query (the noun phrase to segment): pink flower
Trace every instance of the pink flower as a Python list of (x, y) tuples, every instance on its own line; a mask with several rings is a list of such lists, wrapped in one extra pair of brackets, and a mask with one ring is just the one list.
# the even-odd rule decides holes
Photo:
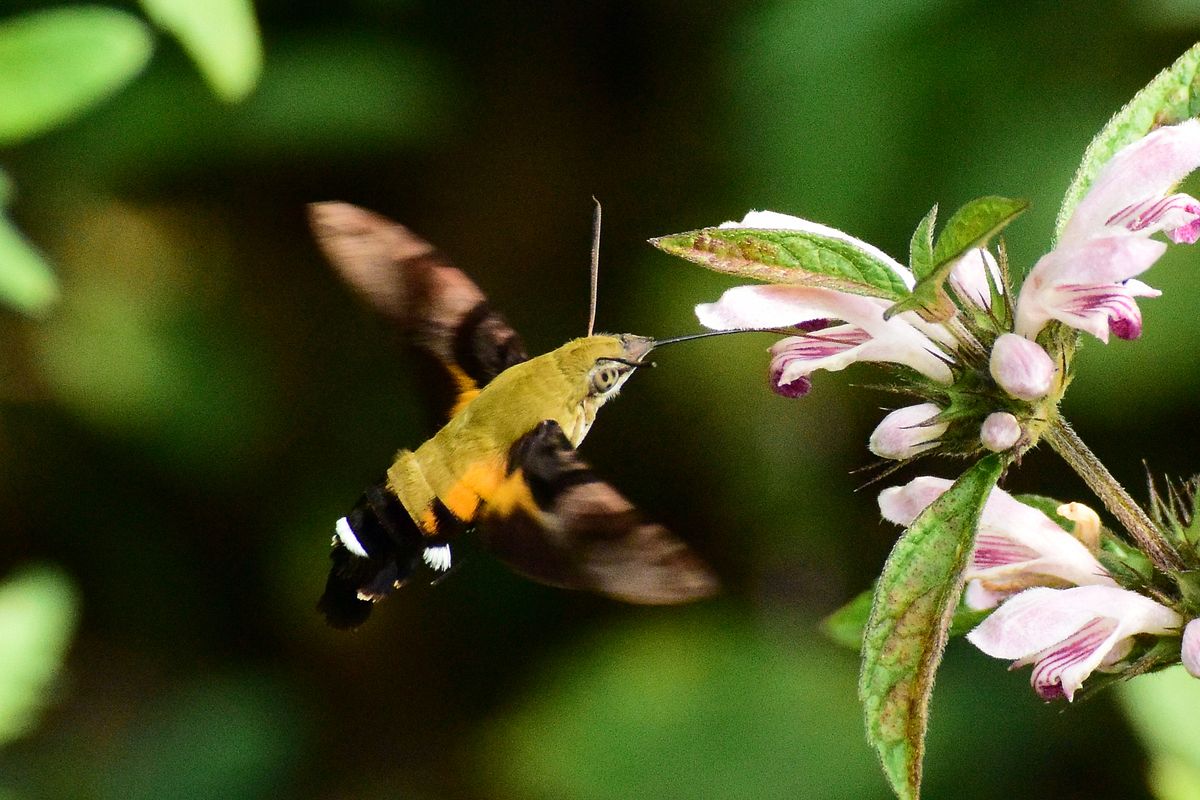
[[(819, 369), (838, 371), (858, 361), (888, 362), (907, 365), (937, 382), (948, 385), (953, 379), (945, 350), (954, 340), (943, 327), (926, 323), (911, 312), (884, 319), (884, 312), (892, 305), (890, 301), (823, 288), (772, 284), (735, 287), (725, 292), (717, 302), (695, 307), (700, 323), (712, 329), (789, 328), (797, 330), (797, 335), (783, 339), (771, 348), (770, 378), (776, 391), (791, 396), (805, 395), (810, 387), (809, 376)], [(741, 223), (727, 222), (720, 226), (778, 230), (804, 230), (847, 242), (888, 266), (908, 287), (913, 285), (913, 277), (907, 269), (871, 245), (830, 227), (774, 212), (749, 212)]]
[[(1021, 502), (996, 487), (986, 501), (975, 540), (975, 546), (964, 575), (966, 583), (965, 601), (969, 607), (979, 610), (994, 607), (1007, 597), (1033, 586), (1092, 585), (1117, 586), (1086, 546), (1040, 511)], [(885, 489), (877, 499), (883, 518), (906, 527), (929, 505), (951, 486), (951, 481), (929, 476), (916, 478), (904, 486)]]
[(1009, 599), (966, 637), (981, 650), (992, 657), (1013, 660), (1013, 668), (1034, 664), (1031, 682), (1038, 695), (1047, 700), (1065, 696), (1070, 701), (1083, 682), (1094, 670), (1112, 667), (1128, 655), (1133, 643), (1132, 637), (1139, 634), (1167, 634), (1175, 632), (1182, 620), (1176, 612), (1140, 594), (1116, 587), (1095, 585), (1063, 589), (1031, 588)]
[(1090, 333), (1107, 342), (1109, 331), (1121, 338), (1132, 339), (1140, 336), (1142, 320), (1135, 298), (1158, 296), (1159, 292), (1134, 278), (1152, 265), (1166, 251), (1165, 243), (1147, 238), (1160, 230), (1176, 243), (1194, 243), (1200, 235), (1200, 202), (1185, 194), (1169, 194), (1174, 186), (1200, 165), (1200, 121), (1192, 119), (1177, 125), (1160, 128), (1119, 151), (1106, 163), (1068, 221), (1056, 247), (1037, 262), (1022, 287), (1017, 302), (1016, 332), (1032, 340), (1051, 319)]

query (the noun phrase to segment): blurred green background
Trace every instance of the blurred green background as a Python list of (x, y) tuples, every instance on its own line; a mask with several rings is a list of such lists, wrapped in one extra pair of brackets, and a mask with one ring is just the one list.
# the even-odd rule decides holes
[[(898, 531), (878, 521), (874, 485), (861, 490), (868, 434), (893, 399), (855, 386), (878, 377), (868, 368), (818, 375), (811, 396), (792, 402), (766, 392), (764, 340), (732, 337), (665, 351), (604, 413), (582, 450), (628, 497), (704, 551), (726, 583), (722, 597), (687, 609), (644, 609), (530, 584), (479, 553), (441, 584), (398, 592), (359, 633), (329, 631), (315, 613), (333, 525), (399, 449), (430, 434), (417, 367), (323, 264), (305, 227), (304, 203), (332, 198), (360, 203), (403, 221), (451, 253), (540, 353), (584, 331), (591, 194), (605, 203), (599, 328), (655, 336), (696, 330), (691, 308), (734, 283), (656, 252), (644, 240), (770, 208), (833, 224), (903, 258), (911, 229), (935, 201), (947, 212), (978, 194), (1028, 196), (1034, 208), (1006, 233), (1014, 265), (1023, 270), (1047, 247), (1058, 202), (1091, 135), (1141, 86), (1200, 37), (1200, 13), (1192, 2), (606, 2), (536, 3), (259, 0), (262, 76), (254, 86), (254, 39), (219, 25), (193, 55), (146, 15), (157, 3), (108, 3), (134, 21), (126, 84), (102, 102), (0, 148), (10, 220), (56, 274), (42, 316), (0, 311), (0, 798), (888, 798), (861, 729), (854, 655), (823, 640), (816, 623), (868, 584)], [(926, 783), (928, 798), (1145, 798), (1149, 758), (1110, 695), (1063, 710), (1035, 700), (1027, 677), (954, 641), (935, 693)], [(1099, 455), (1140, 496), (1145, 470), (1192, 475), (1199, 372), (1191, 298), (1200, 252), (1176, 247), (1148, 276), (1165, 296), (1146, 302), (1143, 340), (1084, 347), (1065, 412)], [(1052, 453), (1034, 452), (1008, 477), (1007, 488), (1080, 500), (1089, 496)], [(0, 2), (0, 22), (60, 3)], [(926, 460), (917, 471), (953, 476), (961, 464)], [(1185, 773), (1160, 794), (1195, 798)]]

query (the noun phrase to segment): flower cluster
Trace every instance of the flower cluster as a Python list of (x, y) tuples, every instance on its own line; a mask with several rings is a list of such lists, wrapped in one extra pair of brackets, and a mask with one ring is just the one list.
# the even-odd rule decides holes
[[(1108, 341), (1109, 332), (1129, 340), (1141, 334), (1142, 320), (1135, 298), (1158, 296), (1158, 291), (1136, 279), (1162, 255), (1168, 245), (1149, 237), (1160, 231), (1173, 241), (1191, 243), (1200, 237), (1200, 202), (1185, 194), (1171, 194), (1171, 187), (1200, 165), (1200, 121), (1192, 120), (1159, 129), (1117, 153), (1105, 165), (1067, 223), (1056, 247), (1037, 261), (1021, 287), (1014, 306), (1004, 293), (1007, 281), (987, 248), (970, 249), (954, 263), (948, 282), (964, 311), (978, 311), (996, 323), (973, 332), (986, 344), (991, 397), (979, 404), (980, 388), (968, 367), (962, 333), (944, 321), (927, 320), (913, 310), (889, 316), (890, 300), (820, 286), (775, 284), (740, 286), (727, 291), (715, 302), (696, 306), (699, 322), (714, 330), (775, 329), (794, 331), (770, 348), (769, 381), (775, 392), (792, 398), (809, 394), (816, 371), (839, 371), (857, 362), (876, 362), (909, 368), (907, 384), (927, 401), (898, 409), (885, 417), (869, 440), (871, 452), (884, 459), (904, 460), (938, 448), (961, 453), (982, 449), (998, 452), (1034, 444), (1028, 423), (1044, 414), (1044, 403), (1056, 404), (1064, 384), (1062, 354), (1038, 339), (1052, 320)], [(830, 227), (772, 211), (752, 211), (739, 222), (726, 222), (718, 228), (812, 233), (848, 245), (890, 270), (895, 279), (911, 290), (916, 282), (912, 271), (872, 245)], [(992, 309), (993, 298), (1000, 298), (1006, 309)]]
[[(870, 437), (869, 450), (884, 460), (903, 461), (936, 451), (960, 455), (1004, 453), (1011, 461), (1036, 443), (1056, 420), (1079, 330), (1107, 343), (1110, 333), (1122, 339), (1137, 339), (1144, 323), (1136, 299), (1161, 293), (1138, 279), (1168, 248), (1156, 233), (1177, 244), (1200, 240), (1200, 201), (1172, 189), (1200, 165), (1200, 119), (1159, 128), (1119, 150), (1101, 166), (1067, 220), (1054, 247), (1036, 262), (1015, 292), (1006, 263), (970, 236), (957, 252), (932, 240), (933, 213), (926, 219), (929, 248), (909, 268), (867, 243), (827, 226), (769, 211), (752, 211), (743, 218), (699, 233), (734, 243), (733, 262), (751, 261), (776, 243), (819, 241), (823, 256), (865, 265), (888, 274), (858, 283), (819, 279), (786, 280), (777, 274), (743, 272), (773, 282), (729, 289), (717, 301), (695, 307), (700, 323), (714, 330), (769, 329), (785, 334), (770, 350), (770, 388), (789, 398), (810, 394), (817, 371), (839, 371), (857, 362), (875, 362), (893, 374), (888, 387), (920, 400), (887, 413)], [(964, 606), (990, 614), (966, 637), (988, 655), (1033, 667), (1032, 685), (1042, 698), (1072, 697), (1093, 671), (1119, 671), (1150, 642), (1179, 636), (1179, 661), (1200, 678), (1200, 625), (1172, 592), (1149, 592), (1146, 576), (1130, 579), (1137, 570), (1106, 570), (1099, 517), (1080, 503), (1058, 507), (1055, 518), (997, 488), (986, 499), (965, 574)], [(952, 485), (947, 479), (921, 477), (878, 496), (883, 518), (907, 527)], [(1158, 555), (1143, 547), (1158, 575), (1176, 567), (1167, 548)], [(699, 237), (690, 258), (713, 266), (712, 241)], [(1122, 519), (1140, 546), (1146, 542)]]

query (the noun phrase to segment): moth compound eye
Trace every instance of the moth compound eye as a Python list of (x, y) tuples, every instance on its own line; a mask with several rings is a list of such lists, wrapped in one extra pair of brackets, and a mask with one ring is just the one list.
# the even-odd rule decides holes
[(593, 394), (603, 394), (608, 392), (615, 387), (620, 377), (621, 373), (615, 366), (603, 366), (593, 371), (591, 381)]

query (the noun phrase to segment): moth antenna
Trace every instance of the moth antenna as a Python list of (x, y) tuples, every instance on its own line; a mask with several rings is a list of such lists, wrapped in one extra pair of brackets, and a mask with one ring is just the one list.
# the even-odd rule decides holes
[(597, 306), (599, 254), (602, 210), (600, 203), (593, 194), (592, 198), (594, 205), (590, 273), (590, 294), (589, 313), (587, 329), (587, 336), (591, 336), (594, 330)]

